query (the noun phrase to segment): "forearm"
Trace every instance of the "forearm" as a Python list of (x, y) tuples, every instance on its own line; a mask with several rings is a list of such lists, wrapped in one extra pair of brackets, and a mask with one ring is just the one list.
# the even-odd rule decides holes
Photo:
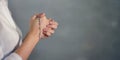
[(24, 39), (24, 40), (21, 46), (17, 49), (16, 50), (15, 52), (22, 57), (23, 60), (27, 60), (27, 59), (31, 53), (34, 47), (35, 47), (39, 40), (40, 39), (35, 37), (38, 37), (30, 33), (28, 33)]

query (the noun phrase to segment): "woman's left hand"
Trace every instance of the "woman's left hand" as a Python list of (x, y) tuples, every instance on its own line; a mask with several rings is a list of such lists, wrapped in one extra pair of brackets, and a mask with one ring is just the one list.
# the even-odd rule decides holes
[(43, 29), (43, 34), (44, 36), (42, 38), (48, 37), (52, 35), (55, 31), (56, 28), (57, 30), (58, 24), (55, 20), (51, 19), (47, 19), (49, 20), (49, 24), (46, 26), (47, 27)]

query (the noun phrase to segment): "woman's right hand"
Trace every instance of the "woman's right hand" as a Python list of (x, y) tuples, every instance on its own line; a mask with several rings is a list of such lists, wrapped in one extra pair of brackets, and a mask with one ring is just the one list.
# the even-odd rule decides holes
[[(39, 39), (39, 33), (41, 33), (43, 32), (39, 30), (39, 27), (42, 28), (48, 24), (48, 21), (46, 21), (45, 18), (47, 19), (45, 15), (45, 13), (39, 13), (41, 14), (37, 14), (33, 16), (32, 17), (30, 23), (30, 29), (28, 34), (29, 34), (35, 38)], [(42, 22), (39, 26), (39, 22), (38, 17), (39, 15), (39, 18), (44, 20), (47, 22)], [(40, 26), (41, 25), (43, 26)], [(44, 19), (43, 19), (43, 18), (44, 18)]]

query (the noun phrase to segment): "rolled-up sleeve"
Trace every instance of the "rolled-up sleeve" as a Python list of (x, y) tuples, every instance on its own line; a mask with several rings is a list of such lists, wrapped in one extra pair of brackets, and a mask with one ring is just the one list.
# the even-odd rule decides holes
[(16, 53), (12, 53), (3, 60), (22, 60), (22, 58)]
[(14, 52), (7, 56), (4, 56), (4, 54), (2, 48), (0, 46), (0, 60), (22, 60), (22, 59), (18, 54)]
[(0, 60), (3, 58), (3, 52), (1, 46), (0, 49)]

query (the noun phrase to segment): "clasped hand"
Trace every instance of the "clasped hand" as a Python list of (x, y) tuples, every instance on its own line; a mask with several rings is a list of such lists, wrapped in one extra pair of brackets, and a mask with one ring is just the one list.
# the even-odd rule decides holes
[[(31, 18), (31, 21), (30, 21), (30, 31), (28, 32), (33, 35), (35, 38), (39, 38), (40, 37), (40, 38), (45, 38), (51, 36), (55, 32), (55, 29), (57, 28), (58, 24), (56, 21), (50, 18), (48, 18), (46, 17), (45, 13), (40, 13), (40, 14), (37, 14), (35, 15)], [(39, 18), (39, 20), (38, 19)], [(40, 20), (40, 21), (39, 20)], [(41, 34), (40, 34), (41, 33)]]

